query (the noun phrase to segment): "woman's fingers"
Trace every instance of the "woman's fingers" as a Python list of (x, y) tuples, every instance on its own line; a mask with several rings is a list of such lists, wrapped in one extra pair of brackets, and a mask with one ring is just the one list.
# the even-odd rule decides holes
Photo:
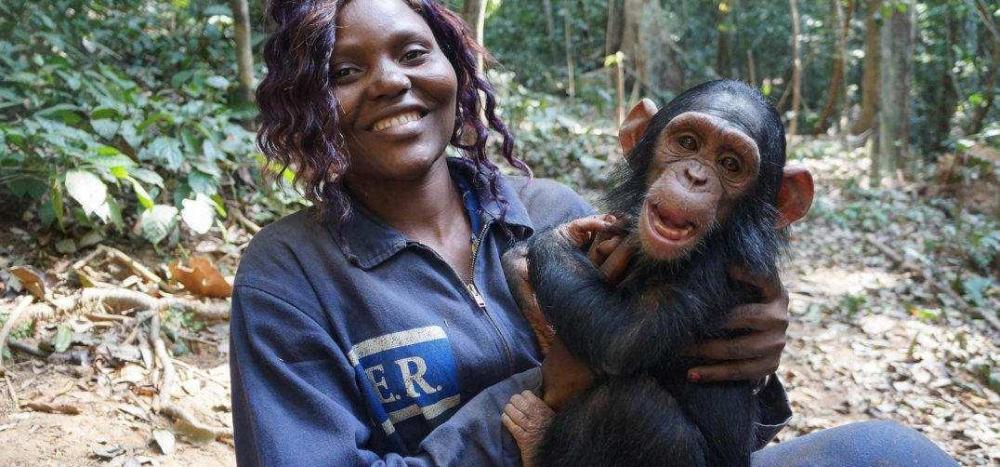
[(785, 345), (785, 336), (783, 332), (759, 332), (743, 336), (726, 339), (714, 339), (705, 341), (691, 347), (685, 354), (692, 357), (724, 363), (728, 361), (743, 360), (759, 358), (771, 358), (778, 361)]
[(715, 365), (691, 368), (688, 372), (688, 380), (694, 382), (748, 381), (754, 381), (777, 372), (779, 361), (766, 357), (752, 359), (731, 361)]

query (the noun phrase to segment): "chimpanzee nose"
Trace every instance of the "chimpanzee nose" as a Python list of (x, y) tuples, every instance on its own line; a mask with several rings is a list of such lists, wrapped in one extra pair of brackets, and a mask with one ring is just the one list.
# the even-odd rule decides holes
[(693, 163), (687, 165), (684, 169), (685, 178), (692, 187), (702, 187), (708, 182), (708, 176), (707, 169), (701, 164)]

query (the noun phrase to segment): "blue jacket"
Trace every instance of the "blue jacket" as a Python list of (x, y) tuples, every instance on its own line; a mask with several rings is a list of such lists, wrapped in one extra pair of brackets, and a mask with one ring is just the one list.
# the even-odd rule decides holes
[[(497, 205), (468, 161), (450, 158), (449, 167), (456, 179), (470, 181), (482, 215), (471, 224), (481, 226), (474, 245), (474, 285), (466, 284), (435, 251), (409, 239), (358, 207), (344, 225), (341, 238), (330, 223), (320, 223), (309, 209), (285, 218), (263, 229), (246, 249), (236, 278), (231, 321), (231, 358), (233, 413), (237, 458), (239, 465), (520, 465), (519, 452), (498, 418), (503, 406), (515, 392), (539, 388), (539, 351), (530, 327), (519, 311), (504, 280), (500, 257), (513, 243), (539, 231), (594, 212), (575, 192), (553, 181), (505, 177), (500, 190), (509, 207), (502, 222)], [(776, 425), (759, 430), (760, 438), (769, 440), (788, 416), (783, 389), (775, 382), (762, 392), (762, 408)]]

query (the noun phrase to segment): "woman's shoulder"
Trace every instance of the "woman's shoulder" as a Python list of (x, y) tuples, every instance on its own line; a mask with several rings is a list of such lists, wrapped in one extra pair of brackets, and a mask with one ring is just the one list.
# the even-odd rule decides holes
[(546, 178), (532, 178), (521, 176), (506, 176), (505, 180), (517, 195), (519, 199), (526, 209), (536, 231), (544, 230), (578, 218), (587, 216), (595, 213), (594, 208), (582, 197), (569, 187), (555, 180)]
[(249, 285), (256, 286), (262, 282), (273, 282), (275, 278), (304, 278), (310, 276), (310, 270), (327, 267), (330, 260), (342, 256), (331, 233), (317, 216), (313, 209), (307, 208), (278, 220), (266, 226), (254, 236), (242, 255), (234, 286)]

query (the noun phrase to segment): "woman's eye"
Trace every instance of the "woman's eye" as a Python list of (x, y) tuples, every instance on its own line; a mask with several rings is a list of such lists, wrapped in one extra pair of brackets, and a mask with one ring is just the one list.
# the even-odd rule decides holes
[(687, 135), (682, 135), (678, 140), (679, 145), (685, 149), (692, 151), (698, 151), (698, 145), (697, 141), (693, 136)]
[(720, 159), (720, 164), (726, 171), (733, 172), (739, 172), (741, 168), (741, 164), (738, 158), (732, 155), (728, 155)]
[(333, 78), (338, 80), (343, 79), (349, 77), (357, 71), (357, 69), (350, 67), (342, 67), (344, 68), (335, 69), (333, 73)]
[(405, 53), (403, 57), (403, 61), (412, 61), (417, 59), (429, 53), (428, 51), (420, 49), (416, 49)]

